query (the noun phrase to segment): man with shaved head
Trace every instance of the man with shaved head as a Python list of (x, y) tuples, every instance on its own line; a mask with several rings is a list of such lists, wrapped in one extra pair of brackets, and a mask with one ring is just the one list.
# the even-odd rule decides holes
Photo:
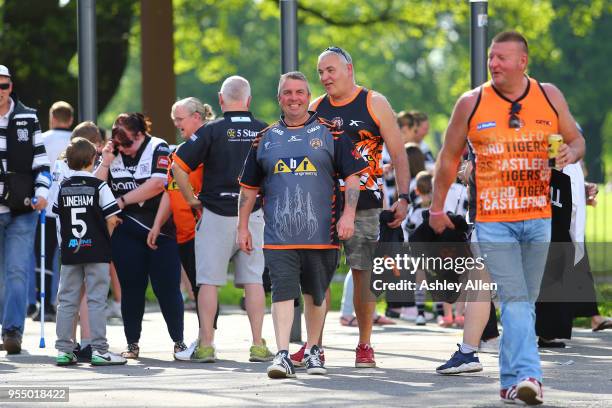
[[(270, 361), (273, 357), (261, 337), (265, 300), (262, 278), (264, 268), (263, 245), (263, 216), (259, 199), (249, 218), (249, 228), (253, 236), (254, 250), (250, 255), (240, 251), (236, 243), (236, 233), (239, 186), (237, 180), (254, 138), (266, 125), (253, 117), (249, 110), (251, 95), (249, 82), (241, 76), (231, 76), (223, 82), (218, 97), (223, 117), (210, 122), (195, 131), (194, 135), (176, 153), (172, 167), (175, 179), (185, 199), (194, 210), (203, 212), (195, 237), (196, 267), (196, 282), (199, 287), (198, 300), (200, 326), (199, 343), (191, 355), (191, 361), (204, 362), (214, 362), (216, 358), (214, 344), (214, 322), (217, 305), (217, 287), (226, 285), (228, 264), (233, 260), (234, 266), (235, 286), (245, 288), (246, 307), (252, 333), (253, 344), (250, 350), (249, 361)], [(204, 167), (202, 189), (196, 198), (189, 182), (189, 173), (197, 169), (202, 163)]]
[(369, 278), (371, 274), (374, 244), (377, 240), (379, 228), (379, 216), (383, 203), (382, 180), (382, 147), (385, 142), (395, 169), (399, 199), (389, 208), (396, 215), (389, 226), (398, 227), (407, 215), (409, 174), (407, 159), (394, 113), (387, 99), (381, 94), (355, 84), (353, 60), (346, 51), (338, 47), (329, 47), (320, 54), (317, 67), (320, 81), (325, 88), (326, 94), (316, 99), (311, 105), (311, 109), (341, 128), (351, 139), (359, 153), (365, 158), (369, 165), (369, 170), (361, 174), (360, 193), (355, 222), (355, 233), (352, 238), (344, 242), (345, 253), (353, 274), (355, 287), (354, 294), (354, 305), (359, 328), (359, 340), (356, 350), (355, 367), (372, 367), (376, 365), (370, 341), (372, 329), (372, 318), (375, 308), (375, 300), (369, 292)]

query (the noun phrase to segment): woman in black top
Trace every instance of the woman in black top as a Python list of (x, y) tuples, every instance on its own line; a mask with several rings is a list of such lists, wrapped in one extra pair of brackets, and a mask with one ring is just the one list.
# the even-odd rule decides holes
[(158, 300), (171, 337), (174, 342), (174, 353), (186, 349), (183, 339), (183, 302), (180, 290), (180, 263), (173, 224), (170, 220), (164, 226), (157, 241), (158, 248), (154, 250), (147, 246), (146, 238), (153, 224), (163, 191), (169, 160), (170, 150), (165, 140), (149, 135), (150, 124), (141, 113), (122, 113), (116, 118), (112, 131), (112, 138), (103, 149), (102, 160), (95, 173), (98, 178), (107, 181), (122, 210), (121, 217), (123, 221), (117, 228), (112, 238), (112, 258), (116, 267), (123, 295), (121, 308), (128, 348), (122, 355), (126, 358), (137, 358), (139, 354), (139, 342), (145, 305), (145, 294), (149, 278), (154, 292)]

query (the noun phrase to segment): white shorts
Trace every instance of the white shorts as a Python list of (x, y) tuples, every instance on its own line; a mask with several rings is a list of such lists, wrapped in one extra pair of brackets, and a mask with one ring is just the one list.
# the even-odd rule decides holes
[(249, 220), (249, 229), (252, 236), (253, 252), (249, 255), (241, 251), (236, 242), (238, 217), (222, 216), (212, 212), (204, 208), (201, 219), (196, 228), (195, 244), (196, 266), (196, 282), (199, 286), (203, 284), (219, 286), (223, 286), (227, 283), (228, 265), (231, 260), (234, 265), (234, 283), (235, 287), (241, 287), (245, 284), (262, 284), (262, 276), (265, 265), (263, 253), (263, 240), (264, 224), (263, 211), (259, 209), (251, 214)]

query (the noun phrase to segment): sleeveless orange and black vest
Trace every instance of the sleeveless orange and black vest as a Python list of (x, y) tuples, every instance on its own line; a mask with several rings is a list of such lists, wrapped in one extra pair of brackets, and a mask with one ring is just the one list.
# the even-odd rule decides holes
[[(559, 132), (558, 114), (548, 99), (540, 83), (528, 77), (528, 84), (523, 95), (515, 101), (511, 101), (496, 90), (490, 81), (481, 86), (478, 101), (468, 122), (468, 141), (474, 166), (473, 175), (470, 185), (470, 219), (480, 222), (509, 222), (551, 217), (549, 186), (551, 173), (547, 159), (548, 135)], [(520, 128), (510, 128), (510, 111), (513, 103), (519, 103), (522, 107), (517, 115), (520, 120)]]
[[(316, 111), (320, 117), (326, 119), (342, 129), (351, 139), (357, 150), (366, 160), (371, 168), (367, 171), (362, 173), (360, 181), (360, 188), (361, 192), (357, 206), (358, 210), (377, 208), (382, 208), (382, 169), (381, 165), (383, 141), (380, 130), (380, 122), (373, 112), (371, 105), (372, 91), (359, 86), (357, 90), (349, 101), (342, 104), (333, 103), (328, 95), (321, 96), (314, 102), (312, 110)], [(344, 189), (344, 181), (340, 180), (341, 191)]]

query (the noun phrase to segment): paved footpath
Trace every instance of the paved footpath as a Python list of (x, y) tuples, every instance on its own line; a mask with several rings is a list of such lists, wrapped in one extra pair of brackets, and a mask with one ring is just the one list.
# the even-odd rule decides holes
[[(95, 406), (129, 407), (254, 406), (318, 406), (327, 407), (348, 406), (385, 407), (391, 406), (440, 407), (478, 407), (503, 406), (498, 397), (498, 376), (497, 355), (480, 353), (484, 372), (458, 376), (435, 375), (434, 368), (450, 357), (461, 337), (460, 330), (439, 328), (432, 324), (422, 327), (403, 322), (395, 326), (376, 327), (373, 336), (378, 369), (355, 369), (353, 365), (358, 329), (339, 326), (339, 312), (329, 313), (324, 340), (329, 372), (327, 376), (310, 376), (300, 370), (295, 380), (269, 380), (265, 372), (267, 363), (248, 363), (249, 329), (246, 315), (236, 309), (225, 307), (219, 323), (216, 341), (220, 360), (213, 365), (173, 361), (172, 345), (159, 311), (145, 314), (141, 344), (141, 358), (137, 361), (130, 361), (127, 366), (94, 368), (87, 364), (66, 368), (54, 366), (55, 324), (46, 324), (47, 349), (38, 349), (39, 325), (27, 319), (24, 352), (19, 356), (0, 356), (0, 387), (69, 386), (69, 403), (9, 403), (0, 400), (0, 407)], [(612, 331), (592, 334), (590, 330), (576, 329), (569, 349), (542, 352), (546, 406), (612, 407)], [(125, 347), (122, 325), (115, 324), (107, 328), (112, 351), (119, 352)], [(194, 312), (188, 312), (185, 321), (187, 343), (196, 336), (197, 321)], [(275, 349), (271, 316), (267, 314), (264, 323), (264, 335), (271, 349)], [(297, 350), (298, 345), (292, 345), (292, 352)]]

